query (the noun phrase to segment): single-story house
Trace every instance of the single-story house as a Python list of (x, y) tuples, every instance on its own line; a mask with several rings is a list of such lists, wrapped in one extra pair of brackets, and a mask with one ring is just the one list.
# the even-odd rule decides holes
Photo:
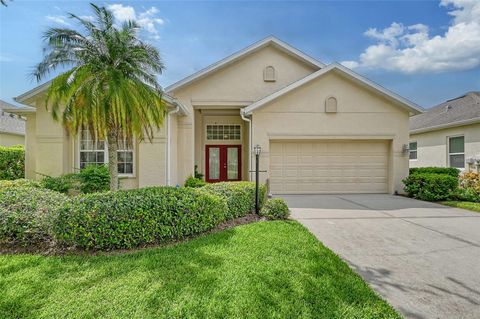
[(467, 170), (476, 169), (477, 161), (480, 161), (480, 92), (468, 92), (462, 96), (449, 100), (431, 108), (423, 114), (417, 115), (410, 118), (410, 140), (409, 144), (410, 154), (410, 167), (426, 167), (430, 166), (445, 167), (454, 167)]
[[(391, 193), (403, 191), (401, 180), (408, 175), (409, 117), (423, 112), (421, 107), (337, 63), (326, 65), (275, 37), (268, 37), (165, 88), (165, 98), (170, 108), (165, 124), (152, 141), (137, 141), (133, 148), (119, 151), (119, 171), (123, 177), (121, 186), (126, 188), (156, 185), (180, 185), (193, 173), (195, 165), (208, 182), (247, 180), (253, 179), (254, 158), (253, 147), (258, 144), (262, 150), (260, 158), (261, 182), (267, 182), (272, 194), (327, 193)], [(93, 143), (88, 132), (80, 132), (76, 138), (69, 136), (43, 106), (47, 83), (15, 98), (19, 102), (36, 108), (31, 112), (27, 112), (26, 174), (27, 178), (38, 178), (37, 173), (52, 175), (67, 173), (91, 163), (103, 163), (107, 160), (105, 142)]]
[(24, 145), (25, 141), (25, 120), (20, 116), (6, 111), (15, 110), (18, 108), (13, 105), (2, 100), (0, 100), (0, 146), (5, 146)]

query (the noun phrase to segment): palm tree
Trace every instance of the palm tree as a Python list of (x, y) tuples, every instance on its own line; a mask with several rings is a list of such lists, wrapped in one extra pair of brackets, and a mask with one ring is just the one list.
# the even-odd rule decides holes
[(126, 22), (120, 27), (115, 26), (112, 12), (103, 7), (90, 4), (96, 16), (93, 22), (70, 13), (69, 17), (77, 21), (84, 33), (72, 29), (50, 28), (43, 35), (47, 44), (42, 62), (35, 67), (33, 74), (39, 82), (52, 71), (60, 67), (70, 69), (53, 79), (47, 93), (46, 107), (51, 109), (54, 120), (61, 121), (67, 132), (74, 136), (81, 130), (88, 130), (95, 139), (107, 140), (109, 170), (111, 175), (110, 190), (118, 190), (117, 152), (119, 143), (124, 141), (130, 146), (134, 139), (142, 140), (146, 137), (151, 141), (154, 134), (164, 122), (166, 107), (161, 97), (162, 92), (155, 76), (164, 69), (159, 53), (156, 48), (138, 39), (139, 25), (133, 21)]

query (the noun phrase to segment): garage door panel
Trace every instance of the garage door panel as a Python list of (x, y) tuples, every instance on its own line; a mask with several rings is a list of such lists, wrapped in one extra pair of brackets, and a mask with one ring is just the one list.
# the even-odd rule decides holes
[(387, 191), (388, 179), (388, 153), (389, 147), (387, 141), (338, 141), (272, 142), (270, 146), (270, 186), (272, 193), (340, 193), (344, 192), (353, 193), (383, 193)]

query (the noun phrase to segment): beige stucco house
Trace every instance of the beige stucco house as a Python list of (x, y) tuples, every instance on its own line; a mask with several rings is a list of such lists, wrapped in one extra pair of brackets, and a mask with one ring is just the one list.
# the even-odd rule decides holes
[[(402, 190), (401, 180), (408, 174), (409, 117), (423, 112), (420, 107), (338, 64), (326, 65), (273, 37), (268, 37), (166, 88), (165, 98), (170, 108), (165, 124), (152, 142), (137, 142), (133, 149), (119, 152), (119, 172), (124, 176), (123, 187), (141, 187), (153, 185), (181, 185), (197, 166), (209, 182), (229, 180), (248, 180), (252, 178), (250, 170), (254, 167), (252, 149), (255, 144), (261, 145), (260, 169), (268, 171), (261, 174), (261, 180), (268, 182), (272, 194), (303, 193), (390, 193)], [(43, 106), (47, 83), (20, 96), (15, 99), (36, 109), (23, 115), (27, 117), (26, 172), (27, 178), (38, 178), (38, 174), (57, 175), (70, 172), (89, 163), (104, 163), (107, 159), (104, 143), (93, 143), (85, 131), (77, 137), (68, 136), (59, 124), (54, 122)]]
[(410, 123), (410, 141), (409, 145), (410, 153), (410, 167), (426, 167), (430, 166), (445, 167), (455, 167), (461, 169), (472, 170), (476, 171), (480, 162), (480, 92), (468, 92), (462, 96), (449, 100), (431, 108), (423, 114), (417, 115), (411, 118)]
[(4, 101), (0, 100), (0, 146), (7, 146), (24, 145), (25, 139), (25, 120), (21, 117), (15, 114), (7, 112), (11, 110), (15, 111), (17, 107), (11, 104)]

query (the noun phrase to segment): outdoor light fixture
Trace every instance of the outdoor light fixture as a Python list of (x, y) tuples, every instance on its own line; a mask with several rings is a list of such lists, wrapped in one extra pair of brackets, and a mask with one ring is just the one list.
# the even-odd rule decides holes
[(258, 144), (254, 146), (254, 151), (256, 159), (256, 167), (255, 171), (256, 175), (255, 194), (255, 211), (257, 215), (259, 212), (259, 157), (261, 153), (261, 148)]
[(261, 147), (257, 144), (256, 146), (255, 144), (254, 151), (255, 155), (258, 156), (261, 154)]

